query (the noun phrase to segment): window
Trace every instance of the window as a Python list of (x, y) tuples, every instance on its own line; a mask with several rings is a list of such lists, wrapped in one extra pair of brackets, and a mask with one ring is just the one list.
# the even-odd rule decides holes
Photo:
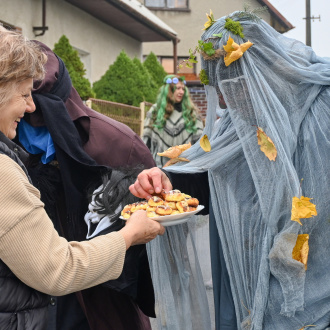
[(145, 6), (150, 8), (169, 9), (188, 9), (188, 0), (145, 0)]
[[(160, 57), (160, 61), (165, 71), (170, 74), (171, 73), (173, 73), (174, 67), (174, 62), (173, 57)], [(182, 74), (196, 74), (196, 65), (194, 64), (192, 68), (189, 68), (185, 66), (179, 69), (179, 73)], [(179, 65), (182, 61), (187, 60), (188, 56), (184, 58), (182, 57), (178, 57), (178, 60), (177, 64)]]
[[(169, 74), (173, 74), (174, 70), (174, 62), (173, 57), (166, 56), (168, 57), (157, 56), (157, 58), (160, 63), (163, 67), (165, 71)], [(178, 70), (180, 74), (189, 74), (196, 75), (197, 67), (196, 69), (196, 64), (193, 64), (193, 67), (191, 68), (184, 66)], [(188, 59), (188, 54), (187, 57), (178, 57), (177, 65), (178, 63), (178, 65), (183, 61)], [(143, 58), (144, 61), (146, 59), (146, 55), (144, 55)]]

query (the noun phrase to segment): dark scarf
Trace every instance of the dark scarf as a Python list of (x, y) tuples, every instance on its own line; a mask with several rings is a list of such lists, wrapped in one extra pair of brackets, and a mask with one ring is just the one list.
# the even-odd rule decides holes
[(66, 235), (68, 240), (84, 240), (86, 236), (86, 229), (84, 221), (84, 216), (87, 210), (88, 203), (87, 196), (87, 189), (90, 183), (99, 180), (102, 172), (107, 170), (107, 167), (98, 165), (83, 149), (82, 143), (78, 132), (68, 113), (64, 103), (70, 95), (72, 84), (68, 73), (62, 60), (58, 57), (59, 65), (59, 76), (49, 93), (40, 94), (36, 93), (33, 94), (33, 99), (36, 105), (36, 112), (41, 112), (45, 123), (49, 131), (54, 142), (56, 153), (56, 158), (58, 162), (64, 190), (66, 206), (66, 219), (67, 231)]
[(178, 112), (182, 112), (182, 102), (178, 103), (174, 103), (174, 109), (178, 111)]
[(18, 164), (19, 164), (27, 176), (30, 182), (31, 182), (31, 180), (29, 176), (26, 168), (23, 163), (27, 160), (28, 156), (28, 152), (27, 154), (21, 147), (11, 140), (0, 131), (0, 143), (3, 143), (0, 148), (0, 152), (2, 151), (11, 158)]

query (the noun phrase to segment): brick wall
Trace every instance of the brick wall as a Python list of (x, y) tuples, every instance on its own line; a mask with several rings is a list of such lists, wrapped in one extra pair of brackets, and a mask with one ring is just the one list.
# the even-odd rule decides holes
[(189, 90), (191, 98), (194, 104), (199, 108), (202, 118), (205, 119), (206, 115), (207, 105), (206, 96), (204, 88), (204, 87), (199, 81), (197, 82), (187, 82), (187, 86)]

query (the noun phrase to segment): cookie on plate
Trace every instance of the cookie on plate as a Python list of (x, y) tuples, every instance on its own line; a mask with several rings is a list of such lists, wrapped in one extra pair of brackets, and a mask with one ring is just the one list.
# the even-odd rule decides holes
[(177, 209), (178, 209), (180, 213), (189, 212), (189, 208), (188, 203), (184, 200), (176, 203)]
[(176, 202), (183, 201), (185, 198), (183, 193), (180, 192), (182, 191), (175, 189), (177, 190), (172, 190), (166, 193), (165, 194), (165, 201), (170, 202)]
[(149, 206), (153, 206), (155, 207), (161, 205), (165, 204), (164, 203), (164, 202), (160, 197), (156, 196), (152, 196), (148, 201)]
[(172, 213), (172, 209), (168, 206), (164, 205), (159, 205), (161, 206), (157, 206), (155, 211), (158, 215), (162, 215), (162, 216), (166, 215), (170, 215)]

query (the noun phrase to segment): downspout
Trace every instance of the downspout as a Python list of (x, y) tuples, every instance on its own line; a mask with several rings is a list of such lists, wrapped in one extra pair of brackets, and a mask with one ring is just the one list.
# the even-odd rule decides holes
[(173, 73), (176, 74), (177, 74), (177, 67), (178, 63), (177, 54), (177, 47), (178, 39), (176, 38), (174, 39), (173, 40), (173, 62), (174, 68)]
[(35, 33), (35, 37), (44, 35), (47, 30), (48, 30), (48, 26), (46, 26), (46, 0), (42, 0), (42, 26), (40, 27), (33, 27), (33, 32), (40, 31), (42, 32), (38, 34)]

